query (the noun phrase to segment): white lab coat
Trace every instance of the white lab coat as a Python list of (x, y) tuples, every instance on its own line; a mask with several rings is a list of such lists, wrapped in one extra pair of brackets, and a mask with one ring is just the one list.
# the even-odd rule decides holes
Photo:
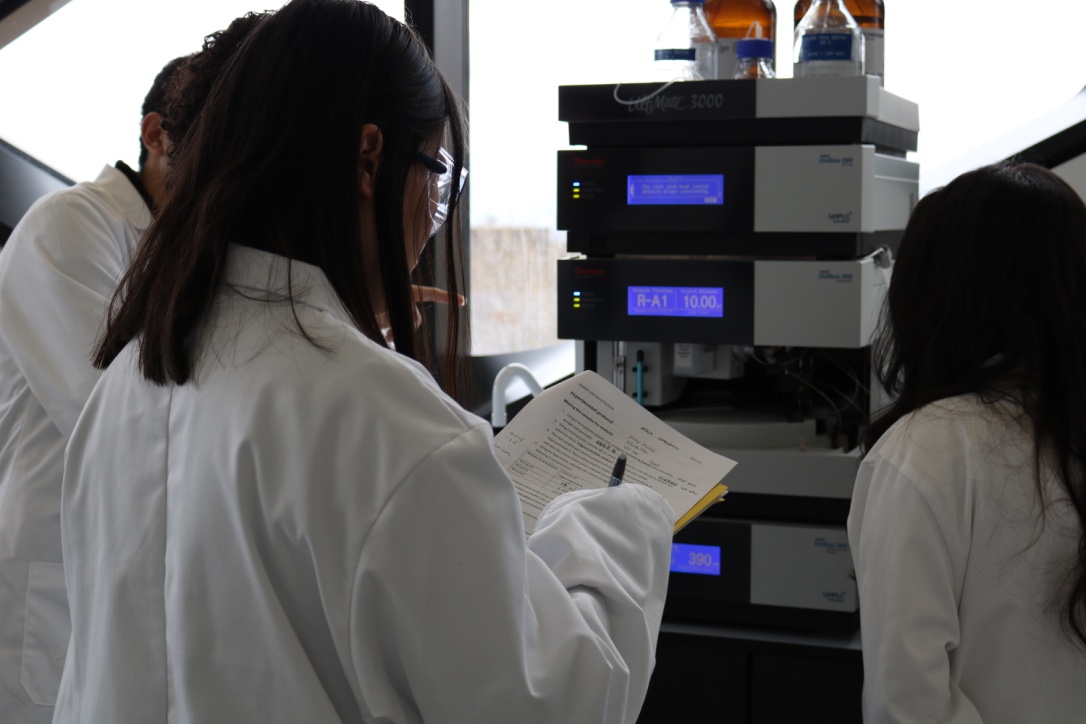
[(109, 299), (144, 229), (150, 221), (150, 212), (136, 189), (120, 171), (107, 166), (93, 183), (84, 183), (40, 199), (17, 225), (0, 255), (0, 612), (0, 723), (50, 722), (67, 644), (69, 625), (61, 559), (59, 514), (64, 445), (99, 374), (88, 361)]
[(226, 272), (230, 287), (219, 296), (208, 323), (194, 382), (181, 386), (153, 386), (138, 375), (133, 344), (109, 368), (89, 400), (68, 448), (63, 500), (65, 566), (74, 628), (56, 713), (56, 722), (312, 722), (351, 721), (439, 724), (633, 722), (647, 689), (667, 584), (672, 514), (662, 496), (636, 485), (569, 494), (552, 503), (527, 544), (515, 488), (492, 454), (490, 427), (445, 396), (421, 366), (373, 343), (355, 330), (323, 274), (313, 266), (292, 264), (297, 317), (323, 351), (299, 335), (289, 303), (274, 300), (286, 287), (286, 259), (248, 248), (232, 246)]
[(865, 676), (863, 708), (867, 724), (929, 722), (961, 724), (1067, 724), (1086, 721), (1086, 656), (1060, 631), (1058, 616), (1049, 607), (1066, 563), (1072, 560), (1080, 529), (1066, 496), (1052, 479), (1045, 480), (1050, 503), (1044, 527), (1039, 522), (1040, 505), (1034, 481), (1031, 436), (970, 396), (932, 404), (896, 422), (869, 452), (859, 469), (848, 525), (850, 544), (858, 575)]

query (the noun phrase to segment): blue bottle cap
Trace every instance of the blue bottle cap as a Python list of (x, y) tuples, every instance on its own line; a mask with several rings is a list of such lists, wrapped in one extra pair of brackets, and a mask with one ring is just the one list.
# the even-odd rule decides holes
[(768, 58), (772, 59), (774, 56), (774, 45), (773, 41), (766, 39), (743, 39), (736, 42), (736, 54), (738, 58)]

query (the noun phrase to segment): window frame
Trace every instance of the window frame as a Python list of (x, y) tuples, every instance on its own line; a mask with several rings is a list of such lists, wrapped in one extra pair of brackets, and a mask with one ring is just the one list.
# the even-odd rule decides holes
[[(469, 96), (469, 0), (405, 0), (405, 21), (414, 27), (431, 50), (435, 62), (457, 94), (466, 101)], [(534, 372), (543, 388), (575, 373), (575, 368), (564, 361), (572, 357), (573, 342), (562, 342), (547, 347), (494, 355), (473, 355), (466, 361), (471, 387), (468, 398), (460, 402), (480, 416), (488, 416), (491, 410), (493, 381), (502, 367), (512, 363), (522, 363)], [(470, 207), (471, 185), (470, 180), (460, 201), (460, 231), (463, 241), (465, 294), (470, 300), (471, 236)], [(429, 342), (439, 357), (445, 352), (444, 341), (447, 329), (447, 319), (440, 309), (433, 309), (428, 318), (431, 335)], [(432, 245), (434, 268), (444, 268), (445, 261), (441, 245)], [(518, 398), (508, 395), (510, 414), (522, 406), (529, 397), (525, 394)]]

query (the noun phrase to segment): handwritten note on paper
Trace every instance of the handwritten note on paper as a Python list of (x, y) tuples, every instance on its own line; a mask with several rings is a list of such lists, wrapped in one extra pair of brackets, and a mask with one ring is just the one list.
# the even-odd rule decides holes
[(494, 439), (497, 457), (512, 479), (520, 497), (526, 531), (530, 536), (545, 504), (566, 491), (606, 487), (618, 453), (625, 452), (627, 456), (624, 484), (643, 484), (659, 492), (672, 507), (676, 524), (718, 486), (721, 480), (736, 463), (705, 448), (678, 433), (594, 372), (584, 372), (545, 391), (527, 405)]

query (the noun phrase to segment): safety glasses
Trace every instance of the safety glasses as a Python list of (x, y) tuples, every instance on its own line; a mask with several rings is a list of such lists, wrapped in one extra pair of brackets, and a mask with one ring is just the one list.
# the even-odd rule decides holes
[[(437, 158), (421, 151), (417, 152), (416, 159), (432, 173), (430, 192), (431, 227), (429, 235), (434, 236), (447, 219), (449, 211), (449, 203), (452, 196), (454, 159), (444, 148), (439, 148)], [(459, 175), (458, 184), (456, 188), (458, 197), (464, 186), (468, 173), (467, 168), (462, 168)]]

